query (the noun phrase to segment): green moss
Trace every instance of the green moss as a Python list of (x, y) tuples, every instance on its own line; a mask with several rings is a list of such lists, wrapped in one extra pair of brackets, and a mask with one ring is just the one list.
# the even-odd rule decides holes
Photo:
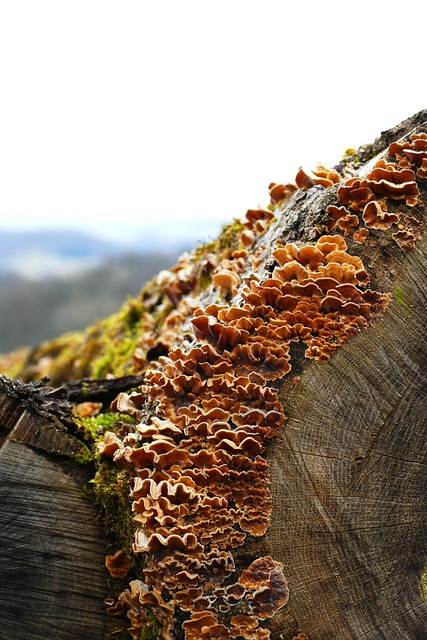
[(81, 449), (79, 452), (72, 455), (72, 459), (74, 463), (80, 466), (85, 466), (93, 462), (94, 458), (94, 452), (93, 447), (85, 444), (81, 443)]
[(125, 423), (135, 424), (134, 418), (125, 414), (110, 412), (80, 419), (81, 429), (85, 440), (92, 453), (92, 459), (98, 466), (94, 477), (89, 483), (87, 496), (100, 507), (100, 522), (103, 527), (109, 541), (117, 547), (124, 550), (128, 555), (132, 556), (132, 545), (134, 536), (135, 526), (132, 520), (131, 502), (129, 494), (129, 477), (126, 471), (113, 462), (110, 458), (100, 455), (96, 449), (96, 445), (102, 438), (106, 430), (116, 432), (123, 428)]
[(404, 293), (401, 287), (400, 286), (396, 286), (394, 292), (394, 296), (398, 303), (402, 305), (407, 308), (409, 308), (409, 306), (405, 298)]
[(128, 299), (124, 305), (114, 314), (100, 323), (97, 339), (97, 351), (98, 357), (93, 358), (91, 369), (91, 376), (101, 378), (109, 374), (119, 377), (127, 374), (133, 371), (132, 355), (138, 343), (140, 336), (139, 332), (142, 314), (145, 310), (143, 305), (138, 299)]
[(0, 354), (0, 372), (10, 378), (14, 379), (18, 378), (26, 363), (30, 350), (29, 348), (23, 347), (12, 352), (4, 354)]
[(111, 461), (107, 460), (100, 463), (94, 478), (90, 483), (90, 488), (94, 502), (100, 507), (99, 521), (102, 526), (109, 541), (115, 548), (119, 548), (126, 552), (129, 556), (133, 557), (132, 546), (136, 527), (132, 520), (131, 501), (129, 495), (129, 477), (126, 471), (120, 468)]
[(212, 282), (212, 278), (208, 272), (203, 271), (200, 276), (199, 279), (199, 289), (202, 291), (206, 290), (210, 285)]
[(355, 154), (356, 154), (356, 149), (349, 147), (344, 152), (342, 156), (342, 158), (346, 158)]
[(118, 376), (122, 375), (121, 370), (130, 358), (136, 345), (134, 340), (128, 337), (122, 339), (116, 343), (111, 344), (109, 350), (94, 361), (93, 365), (92, 374), (95, 378), (103, 378), (109, 373)]
[(240, 235), (246, 228), (240, 221), (239, 219), (235, 219), (232, 223), (224, 227), (222, 232), (218, 238), (219, 247), (221, 251), (227, 250), (231, 253), (235, 250), (239, 248), (240, 242)]
[(110, 412), (108, 413), (101, 413), (96, 416), (92, 416), (81, 418), (79, 419), (84, 429), (88, 439), (100, 439), (104, 432), (108, 430), (113, 431), (123, 423), (135, 424), (135, 420), (129, 415), (115, 412)]
[(137, 299), (133, 298), (129, 298), (122, 309), (122, 318), (123, 328), (127, 331), (132, 334), (138, 331), (139, 327), (141, 323), (141, 316), (144, 310), (143, 306)]
[(85, 417), (83, 418), (75, 416), (76, 430), (73, 435), (78, 439), (81, 445), (81, 450), (72, 456), (73, 461), (78, 464), (84, 466), (95, 462), (100, 458), (95, 445), (103, 438), (105, 431), (114, 431), (118, 429), (125, 423), (134, 424), (135, 420), (130, 416), (113, 412), (110, 413), (102, 413), (96, 416)]
[(160, 624), (150, 609), (147, 608), (145, 611), (148, 622), (149, 623), (145, 626), (141, 632), (140, 639), (138, 640), (156, 640), (158, 636), (161, 626)]
[(223, 227), (218, 237), (214, 240), (205, 243), (196, 247), (193, 253), (193, 258), (195, 262), (201, 261), (206, 256), (210, 253), (213, 253), (219, 260), (231, 257), (231, 255), (235, 250), (243, 248), (240, 239), (240, 234), (246, 227), (236, 218), (233, 222)]
[(33, 349), (29, 351), (27, 359), (21, 363), (23, 368), (13, 377), (21, 377), (25, 381), (29, 381), (37, 379), (44, 376), (50, 377), (53, 385), (58, 384), (65, 380), (81, 377), (79, 369), (76, 365), (76, 356), (81, 351), (84, 340), (84, 332), (69, 332), (49, 341), (44, 342)]
[(427, 565), (421, 578), (421, 595), (423, 599), (423, 600), (427, 601)]
[(103, 377), (108, 373), (118, 376), (133, 372), (132, 354), (138, 342), (142, 313), (146, 310), (140, 293), (136, 298), (128, 298), (117, 312), (106, 318), (98, 320), (84, 331), (70, 332), (43, 343), (30, 350), (22, 350), (0, 357), (0, 368), (3, 364), (3, 372), (12, 377), (19, 377), (28, 382), (44, 376), (50, 377), (53, 385), (58, 385), (65, 381), (87, 377)]

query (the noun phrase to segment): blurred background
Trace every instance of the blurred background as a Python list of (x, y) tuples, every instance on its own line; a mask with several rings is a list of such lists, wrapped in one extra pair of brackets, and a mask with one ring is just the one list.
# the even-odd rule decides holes
[[(149, 277), (175, 263), (179, 253), (217, 235), (222, 225), (244, 214), (247, 208), (268, 204), (268, 183), (292, 180), (300, 164), (312, 168), (317, 162), (334, 165), (347, 148), (356, 148), (427, 106), (423, 78), (424, 44), (420, 32), (403, 19), (400, 5), (362, 0), (350, 7), (333, 0), (327, 3), (235, 0), (204, 2), (199, 0), (115, 1), (105, 0), (16, 0), (0, 4), (0, 352), (35, 343), (70, 330), (78, 329), (116, 310), (127, 294), (136, 294)], [(410, 8), (415, 25), (425, 10), (422, 1), (413, 1)]]

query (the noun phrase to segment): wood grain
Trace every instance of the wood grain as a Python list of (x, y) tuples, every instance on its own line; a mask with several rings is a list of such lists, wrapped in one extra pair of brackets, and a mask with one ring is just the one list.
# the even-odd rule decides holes
[(427, 248), (425, 242), (421, 249), (377, 263), (375, 274), (389, 292), (399, 287), (405, 299), (392, 298), (389, 309), (365, 332), (352, 339), (325, 365), (299, 361), (303, 371), (299, 385), (283, 382), (281, 393), (290, 421), (282, 436), (270, 451), (272, 490), (276, 507), (266, 541), (267, 551), (284, 563), (291, 593), (288, 607), (273, 621), (272, 638), (290, 638), (296, 627), (302, 628), (311, 640), (422, 640), (427, 638), (427, 603), (422, 597), (420, 586), (422, 571), (427, 567), (427, 398), (426, 375), (427, 370), (426, 267)]
[(26, 403), (2, 394), (0, 398), (0, 504), (0, 640), (101, 640), (107, 638), (118, 625), (106, 617), (104, 600), (111, 589), (109, 575), (104, 566), (105, 552), (105, 541), (96, 522), (96, 511), (81, 495), (83, 484), (80, 475), (70, 465), (64, 466), (64, 456), (79, 449), (77, 441), (45, 417), (30, 412)]

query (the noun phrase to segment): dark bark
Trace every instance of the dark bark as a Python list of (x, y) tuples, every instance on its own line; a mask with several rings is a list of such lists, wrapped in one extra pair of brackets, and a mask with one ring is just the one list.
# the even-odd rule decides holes
[(140, 375), (129, 375), (124, 377), (99, 379), (89, 378), (63, 383), (63, 387), (67, 390), (68, 398), (71, 402), (81, 402), (90, 401), (99, 402), (105, 404), (110, 402), (121, 392), (126, 392), (133, 388), (141, 385), (144, 381), (144, 374)]

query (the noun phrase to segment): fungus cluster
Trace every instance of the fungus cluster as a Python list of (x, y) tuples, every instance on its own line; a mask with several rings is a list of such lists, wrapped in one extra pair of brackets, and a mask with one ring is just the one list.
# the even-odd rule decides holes
[[(148, 605), (162, 625), (161, 638), (170, 639), (177, 610), (188, 616), (182, 625), (187, 638), (244, 638), (262, 640), (269, 637), (269, 631), (259, 624), (273, 615), (288, 602), (288, 589), (281, 564), (269, 557), (258, 558), (247, 567), (237, 570), (233, 550), (242, 545), (248, 536), (262, 537), (269, 526), (272, 504), (269, 486), (269, 467), (264, 455), (266, 447), (286, 422), (283, 407), (271, 383), (292, 371), (290, 344), (297, 341), (306, 345), (306, 357), (325, 363), (339, 346), (368, 325), (372, 317), (387, 305), (387, 295), (364, 288), (369, 278), (360, 258), (348, 254), (346, 242), (341, 235), (328, 235), (309, 245), (285, 244), (271, 252), (276, 264), (271, 277), (261, 281), (254, 273), (233, 283), (240, 295), (232, 302), (214, 303), (195, 309), (186, 337), (159, 359), (159, 367), (148, 371), (141, 393), (119, 394), (113, 408), (140, 418), (135, 430), (122, 439), (108, 431), (98, 449), (129, 471), (136, 531), (133, 551), (146, 555), (144, 582), (135, 580), (108, 612), (112, 614), (126, 611), (131, 621), (130, 633), (136, 638), (146, 618), (145, 609)], [(223, 272), (242, 273), (248, 252), (234, 253), (228, 263), (222, 263), (215, 284), (226, 298), (234, 292), (222, 279)], [(247, 217), (248, 226), (265, 220), (263, 210)]]
[[(406, 212), (420, 204), (416, 177), (423, 179), (427, 168), (427, 134), (419, 134), (406, 143), (394, 143), (388, 150), (397, 162), (379, 161), (361, 178), (350, 171), (343, 175), (319, 165), (312, 173), (299, 169), (295, 185), (270, 183), (271, 208), (249, 209), (236, 227), (237, 241), (228, 252), (204, 254), (197, 268), (185, 254), (176, 267), (159, 275), (158, 284), (169, 305), (159, 334), (149, 313), (142, 319), (145, 330), (141, 343), (141, 362), (152, 361), (141, 391), (117, 396), (112, 409), (131, 414), (138, 422), (134, 430), (120, 436), (107, 431), (99, 448), (100, 454), (108, 456), (128, 471), (135, 533), (133, 552), (145, 555), (144, 581), (135, 579), (109, 608), (110, 615), (126, 612), (131, 622), (130, 634), (137, 639), (147, 619), (147, 606), (161, 623), (160, 638), (171, 640), (177, 620), (181, 620), (186, 640), (220, 638), (269, 639), (270, 633), (265, 622), (287, 603), (289, 592), (282, 564), (267, 555), (244, 565), (243, 555), (236, 562), (236, 550), (244, 544), (267, 533), (272, 509), (266, 448), (284, 426), (286, 417), (274, 382), (292, 372), (292, 343), (300, 343), (306, 358), (324, 363), (353, 336), (367, 328), (374, 316), (385, 309), (389, 295), (368, 288), (369, 276), (360, 257), (350, 254), (345, 237), (351, 234), (355, 242), (363, 243), (371, 230), (397, 229), (391, 236), (404, 248), (409, 248), (422, 231), (420, 220)], [(295, 190), (315, 187), (332, 188), (338, 199), (327, 207), (326, 233), (310, 244), (282, 243), (272, 248), (262, 242), (278, 204), (288, 202)], [(119, 553), (106, 559), (111, 575), (124, 575), (129, 559)], [(198, 277), (202, 272), (209, 277), (208, 295), (199, 296)], [(273, 263), (269, 277), (261, 278), (256, 269), (262, 260)], [(308, 640), (301, 631), (294, 640)], [(297, 385), (301, 376), (293, 376), (292, 383)], [(398, 212), (393, 204), (397, 201), (402, 205)]]
[(309, 189), (315, 185), (319, 185), (326, 188), (332, 186), (332, 185), (341, 181), (341, 175), (334, 169), (330, 169), (321, 164), (317, 165), (316, 169), (311, 171), (300, 168), (295, 178), (295, 181), (299, 189)]
[(421, 132), (410, 135), (409, 141), (397, 142), (393, 142), (389, 148), (389, 153), (395, 156), (400, 167), (417, 167), (417, 176), (422, 179), (426, 179), (427, 167), (427, 133)]
[[(158, 358), (168, 353), (169, 348), (181, 341), (184, 326), (189, 323), (194, 311), (200, 306), (198, 298), (202, 276), (206, 276), (214, 289), (218, 290), (221, 296), (228, 298), (235, 296), (241, 283), (241, 274), (246, 268), (249, 254), (248, 250), (263, 235), (274, 218), (274, 214), (268, 209), (259, 208), (250, 210), (237, 222), (242, 229), (238, 233), (236, 248), (228, 248), (219, 255), (210, 252), (195, 260), (187, 252), (181, 255), (176, 265), (159, 273), (155, 281), (155, 285), (159, 291), (144, 301), (147, 306), (156, 306), (156, 317), (147, 311), (142, 314), (140, 331), (141, 337), (133, 355), (133, 364), (137, 371), (142, 371), (148, 367), (155, 368), (159, 367)], [(260, 246), (251, 258), (254, 267), (259, 264), (261, 247)]]
[[(337, 191), (338, 205), (330, 205), (326, 208), (329, 218), (326, 226), (329, 232), (335, 229), (341, 229), (347, 236), (352, 230), (354, 242), (363, 243), (368, 236), (370, 229), (387, 230), (395, 225), (396, 230), (392, 235), (393, 240), (403, 249), (413, 248), (415, 241), (420, 238), (422, 227), (417, 218), (402, 211), (398, 212), (388, 210), (390, 202), (401, 201), (408, 207), (415, 207), (420, 204), (419, 193), (416, 177), (424, 179), (427, 175), (427, 133), (412, 134), (408, 143), (395, 142), (390, 145), (388, 153), (396, 156), (397, 162), (388, 162), (384, 159), (378, 160), (372, 170), (364, 176), (352, 176), (342, 182)], [(419, 166), (416, 175), (412, 167)]]
[[(240, 235), (241, 241), (246, 248), (250, 247), (260, 235), (264, 234), (273, 218), (274, 218), (274, 214), (268, 209), (258, 208), (256, 209), (248, 209), (241, 221), (242, 224), (245, 228)], [(291, 191), (289, 195), (281, 194), (284, 196), (281, 198), (282, 202), (285, 198), (290, 197)]]

